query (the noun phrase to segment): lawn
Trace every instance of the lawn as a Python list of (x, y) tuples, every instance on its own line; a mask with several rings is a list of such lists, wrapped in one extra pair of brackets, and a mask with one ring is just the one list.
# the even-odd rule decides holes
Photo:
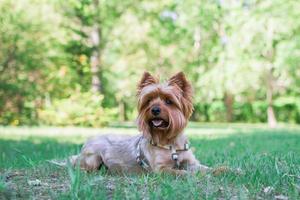
[(239, 169), (240, 173), (233, 173), (229, 172), (216, 176), (209, 174), (204, 175), (198, 174), (185, 177), (179, 177), (157, 174), (114, 176), (106, 174), (105, 170), (89, 174), (70, 167), (61, 167), (51, 164), (46, 160), (61, 159), (78, 152), (85, 139), (93, 135), (106, 133), (137, 134), (136, 128), (129, 127), (100, 129), (80, 128), (57, 128), (45, 127), (41, 128), (11, 127), (0, 127), (0, 199), (110, 199), (288, 199), (300, 199), (300, 127), (283, 126), (277, 129), (272, 129), (259, 125), (205, 125), (191, 124), (186, 131), (189, 137), (197, 158), (204, 164), (214, 167), (227, 166), (233, 169)]

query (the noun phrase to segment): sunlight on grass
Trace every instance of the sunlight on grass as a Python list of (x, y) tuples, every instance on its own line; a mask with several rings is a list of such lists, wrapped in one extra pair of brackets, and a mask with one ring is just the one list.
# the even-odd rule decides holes
[[(63, 142), (67, 141), (75, 143), (82, 143), (85, 139), (96, 135), (109, 134), (134, 135), (140, 134), (137, 129), (132, 123), (125, 126), (120, 125), (119, 127), (101, 128), (73, 127), (7, 127), (0, 126), (0, 138), (4, 139), (21, 140), (25, 138), (32, 137), (31, 140), (37, 143), (40, 142), (38, 138), (33, 138), (37, 136), (40, 137), (59, 138)], [(282, 124), (276, 129), (270, 129), (264, 124), (255, 124), (251, 125), (247, 124), (239, 124), (237, 123), (233, 124), (217, 123), (213, 124), (199, 123), (191, 123), (186, 130), (185, 128), (185, 133), (190, 136), (196, 136), (200, 138), (209, 138), (213, 139), (215, 138), (226, 137), (230, 135), (239, 134), (245, 134), (250, 133), (256, 130), (262, 130), (276, 132), (281, 131), (285, 131), (287, 134), (291, 132), (300, 132), (300, 126), (294, 125), (286, 125)]]
[[(214, 199), (219, 198), (234, 199), (274, 199), (275, 195), (283, 195), (293, 199), (299, 199), (300, 171), (300, 127), (283, 127), (276, 129), (269, 129), (264, 126), (236, 125), (227, 125), (223, 124), (210, 126), (206, 125), (193, 124), (185, 130), (189, 136), (195, 154), (201, 163), (212, 167), (227, 166), (233, 169), (240, 169), (243, 174), (228, 173), (215, 177), (208, 174), (203, 176), (199, 174), (185, 178), (179, 178), (154, 174), (147, 174), (140, 176), (130, 175), (121, 177), (108, 175), (102, 170), (96, 173), (88, 174), (77, 169), (59, 167), (49, 164), (46, 160), (57, 159), (64, 159), (79, 152), (82, 145), (86, 138), (98, 134), (137, 134), (136, 128), (110, 128), (100, 129), (68, 127), (64, 128), (40, 127), (32, 128), (0, 127), (0, 186), (0, 194), (13, 196), (18, 195), (24, 198), (43, 197), (58, 199), (83, 198), (92, 198), (96, 197), (118, 199), (140, 199), (146, 197), (150, 199), (162, 199), (166, 197), (176, 199)], [(37, 187), (28, 185), (28, 181), (37, 179), (41, 182), (41, 186)], [(271, 188), (271, 193), (265, 193), (264, 188)]]

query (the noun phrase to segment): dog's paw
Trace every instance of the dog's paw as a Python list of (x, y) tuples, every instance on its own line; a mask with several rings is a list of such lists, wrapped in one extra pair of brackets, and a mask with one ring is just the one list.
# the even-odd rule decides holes
[(223, 175), (224, 174), (228, 174), (232, 173), (236, 175), (242, 175), (243, 173), (241, 169), (237, 168), (238, 169), (233, 169), (227, 166), (219, 166), (219, 167), (212, 169), (212, 174), (215, 176)]

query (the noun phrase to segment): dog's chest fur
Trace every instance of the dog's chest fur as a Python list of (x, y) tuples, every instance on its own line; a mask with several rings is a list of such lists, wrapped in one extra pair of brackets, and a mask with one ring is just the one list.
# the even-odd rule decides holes
[[(172, 151), (167, 149), (162, 148), (157, 146), (153, 146), (149, 141), (145, 139), (143, 142), (143, 150), (145, 155), (153, 170), (155, 171), (157, 167), (163, 166), (164, 167), (168, 167), (172, 168), (175, 167), (175, 162), (177, 162), (172, 159)], [(182, 168), (186, 168), (186, 163), (192, 151), (188, 150), (186, 151), (181, 151), (177, 152), (178, 157), (178, 161), (177, 161), (181, 169)], [(178, 141), (174, 147), (174, 148), (181, 149), (183, 149), (184, 145), (187, 141), (185, 137), (183, 135), (179, 137), (179, 143)]]
[[(175, 164), (175, 162), (172, 158), (172, 152), (169, 150), (164, 149), (160, 149), (156, 147), (152, 147), (154, 148), (153, 153), (153, 157), (152, 155), (154, 166), (158, 166), (160, 165), (167, 166), (173, 168)], [(183, 165), (186, 161), (187, 156), (187, 152), (184, 151), (176, 153), (178, 154), (178, 161), (179, 165)]]

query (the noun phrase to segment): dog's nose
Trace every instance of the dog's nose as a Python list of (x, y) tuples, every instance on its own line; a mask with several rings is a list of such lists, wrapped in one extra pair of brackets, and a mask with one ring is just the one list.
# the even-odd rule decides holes
[(153, 107), (151, 111), (154, 116), (156, 116), (160, 114), (161, 110), (159, 107)]

